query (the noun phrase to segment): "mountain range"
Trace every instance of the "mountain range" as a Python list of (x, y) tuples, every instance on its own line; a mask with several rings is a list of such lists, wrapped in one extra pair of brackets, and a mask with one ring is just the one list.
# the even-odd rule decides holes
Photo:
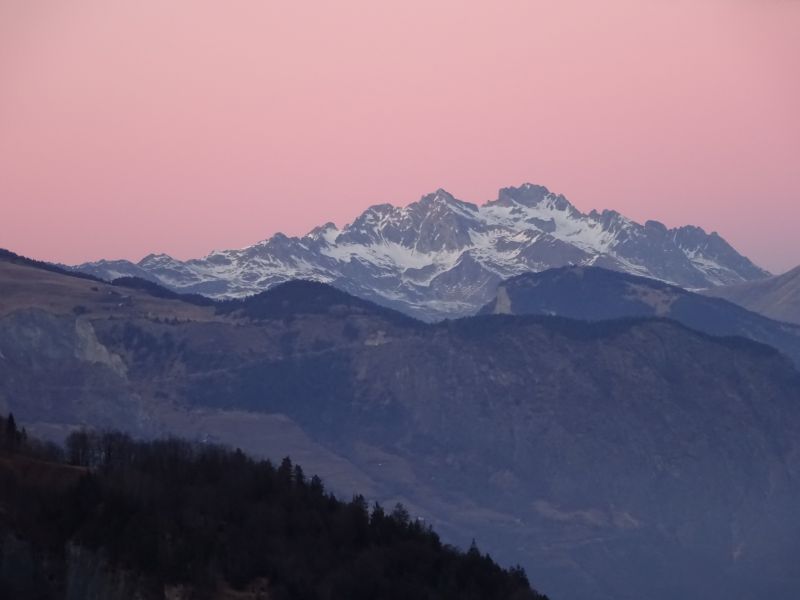
[(218, 302), (180, 297), (128, 279), (115, 285), (0, 259), (0, 412), (11, 411), (37, 435), (58, 439), (78, 426), (116, 427), (144, 437), (169, 434), (232, 445), (261, 456), (291, 456), (343, 494), (356, 489), (388, 506), (401, 500), (415, 516), (433, 524), (447, 540), (466, 546), (473, 537), (503, 564), (523, 563), (533, 584), (551, 597), (575, 600), (670, 600), (679, 597), (793, 600), (800, 589), (796, 560), (800, 545), (800, 375), (788, 358), (766, 345), (738, 337), (713, 337), (672, 320), (650, 316), (590, 322), (551, 316), (492, 314), (427, 324), (320, 283), (291, 281), (252, 297)]
[(612, 210), (580, 212), (564, 197), (536, 184), (501, 189), (497, 198), (480, 206), (459, 200), (441, 189), (403, 208), (385, 204), (372, 206), (342, 229), (329, 222), (298, 238), (279, 234), (245, 249), (215, 251), (203, 258), (181, 261), (164, 254), (151, 254), (137, 263), (123, 260), (106, 260), (78, 265), (76, 269), (110, 281), (122, 276), (145, 278), (177, 292), (196, 293), (219, 299), (252, 295), (289, 280), (304, 279), (326, 282), (350, 293), (428, 321), (471, 315), (492, 298), (499, 281), (527, 272), (569, 265), (592, 265), (650, 277), (692, 289), (756, 281), (770, 275), (735, 250), (720, 236), (690, 225), (671, 229), (656, 221), (639, 224)]
[(800, 324), (800, 266), (780, 275), (754, 281), (706, 289), (701, 292), (707, 295), (727, 299), (748, 309), (778, 320)]
[(516, 276), (498, 285), (495, 298), (481, 310), (482, 314), (549, 315), (591, 321), (644, 317), (658, 317), (672, 319), (698, 331), (717, 336), (740, 336), (764, 343), (778, 349), (800, 366), (800, 326), (773, 320), (725, 300), (695, 293), (660, 281), (595, 267), (578, 267), (572, 266)]

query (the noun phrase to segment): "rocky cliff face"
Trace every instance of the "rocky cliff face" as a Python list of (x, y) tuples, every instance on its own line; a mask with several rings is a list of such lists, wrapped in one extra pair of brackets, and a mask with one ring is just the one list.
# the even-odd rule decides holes
[[(109, 309), (105, 299), (111, 287), (77, 280), (28, 306), (38, 283), (18, 288), (27, 308), (15, 306), (15, 294), (6, 295), (0, 314), (0, 402), (39, 431), (60, 431), (84, 422), (149, 433), (173, 431), (261, 452), (270, 439), (290, 440), (296, 450), (319, 458), (312, 468), (341, 491), (359, 489), (388, 504), (400, 499), (454, 542), (467, 543), (474, 536), (500, 560), (523, 563), (536, 585), (555, 597), (586, 599), (759, 598), (794, 599), (800, 591), (795, 561), (800, 537), (800, 380), (791, 363), (771, 348), (738, 338), (715, 338), (660, 319), (625, 320), (590, 324), (549, 317), (485, 316), (427, 326), (319, 284), (289, 283), (253, 300), (216, 307), (185, 306), (177, 300), (156, 300), (135, 289)], [(48, 280), (48, 291), (65, 282)], [(72, 304), (85, 307), (76, 317)]]
[(594, 265), (661, 279), (684, 287), (697, 288), (761, 279), (769, 274), (738, 253), (716, 233), (708, 234), (696, 226), (669, 229), (653, 220), (641, 225), (613, 211), (582, 213), (563, 197), (535, 184), (501, 189), (497, 199), (480, 206), (459, 200), (441, 189), (403, 208), (385, 204), (373, 206), (341, 230), (330, 222), (297, 239), (280, 234), (246, 249), (214, 252), (201, 259), (178, 261), (166, 255), (151, 255), (136, 264), (125, 261), (102, 261), (80, 265), (75, 268), (108, 280), (123, 276), (135, 276), (155, 281), (175, 291), (199, 293), (218, 298), (237, 297), (257, 293), (289, 279), (310, 279), (330, 283), (351, 293), (426, 320), (469, 315), (491, 299), (497, 282), (521, 273), (568, 265)]

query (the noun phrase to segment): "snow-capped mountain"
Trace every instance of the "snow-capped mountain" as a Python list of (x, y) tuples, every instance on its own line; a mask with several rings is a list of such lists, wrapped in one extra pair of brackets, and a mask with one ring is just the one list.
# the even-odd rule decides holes
[(342, 230), (330, 222), (299, 238), (279, 234), (245, 249), (212, 252), (206, 258), (180, 261), (166, 255), (149, 255), (137, 264), (126, 261), (101, 261), (80, 265), (74, 268), (107, 279), (130, 275), (150, 279), (176, 291), (197, 293), (219, 298), (243, 296), (259, 292), (290, 279), (311, 279), (330, 283), (349, 292), (427, 320), (471, 314), (491, 299), (498, 282), (514, 275), (572, 264), (600, 266), (658, 279), (689, 288), (701, 288), (759, 279), (770, 275), (737, 252), (718, 235), (692, 226), (669, 229), (654, 220), (641, 225), (613, 211), (581, 213), (564, 196), (553, 194), (544, 186), (526, 185), (501, 189), (497, 199), (480, 206), (459, 200), (441, 189), (403, 208), (385, 204), (372, 206)]

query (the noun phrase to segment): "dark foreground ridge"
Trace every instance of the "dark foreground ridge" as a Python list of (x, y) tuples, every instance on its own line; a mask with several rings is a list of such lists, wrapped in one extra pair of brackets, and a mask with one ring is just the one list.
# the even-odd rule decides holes
[(0, 418), (0, 598), (43, 598), (112, 597), (163, 598), (169, 590), (177, 598), (235, 598), (371, 600), (376, 599), (486, 599), (547, 600), (532, 590), (522, 568), (502, 569), (473, 545), (466, 553), (441, 543), (438, 535), (399, 504), (390, 513), (358, 496), (345, 503), (326, 492), (319, 477), (307, 478), (301, 468), (286, 457), (278, 467), (219, 446), (194, 444), (176, 439), (140, 443), (121, 433), (74, 432), (68, 439), (66, 451), (30, 439), (10, 418)]

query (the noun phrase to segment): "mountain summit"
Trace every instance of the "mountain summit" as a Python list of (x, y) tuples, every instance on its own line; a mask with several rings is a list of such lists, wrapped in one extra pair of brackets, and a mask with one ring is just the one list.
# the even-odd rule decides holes
[(257, 293), (284, 281), (301, 278), (327, 282), (349, 292), (427, 320), (471, 314), (490, 300), (499, 281), (522, 273), (569, 265), (593, 265), (658, 279), (691, 289), (760, 280), (770, 275), (735, 250), (716, 233), (709, 234), (696, 226), (670, 229), (653, 220), (641, 225), (614, 211), (582, 213), (564, 197), (536, 184), (500, 189), (497, 198), (480, 206), (459, 200), (442, 188), (403, 208), (385, 204), (371, 206), (342, 230), (330, 222), (301, 237), (288, 237), (280, 233), (245, 249), (216, 251), (203, 258), (183, 261), (152, 253), (137, 264), (127, 261), (101, 261), (79, 265), (76, 269), (108, 280), (129, 275), (149, 279), (180, 292), (198, 293), (217, 298), (239, 297)]

